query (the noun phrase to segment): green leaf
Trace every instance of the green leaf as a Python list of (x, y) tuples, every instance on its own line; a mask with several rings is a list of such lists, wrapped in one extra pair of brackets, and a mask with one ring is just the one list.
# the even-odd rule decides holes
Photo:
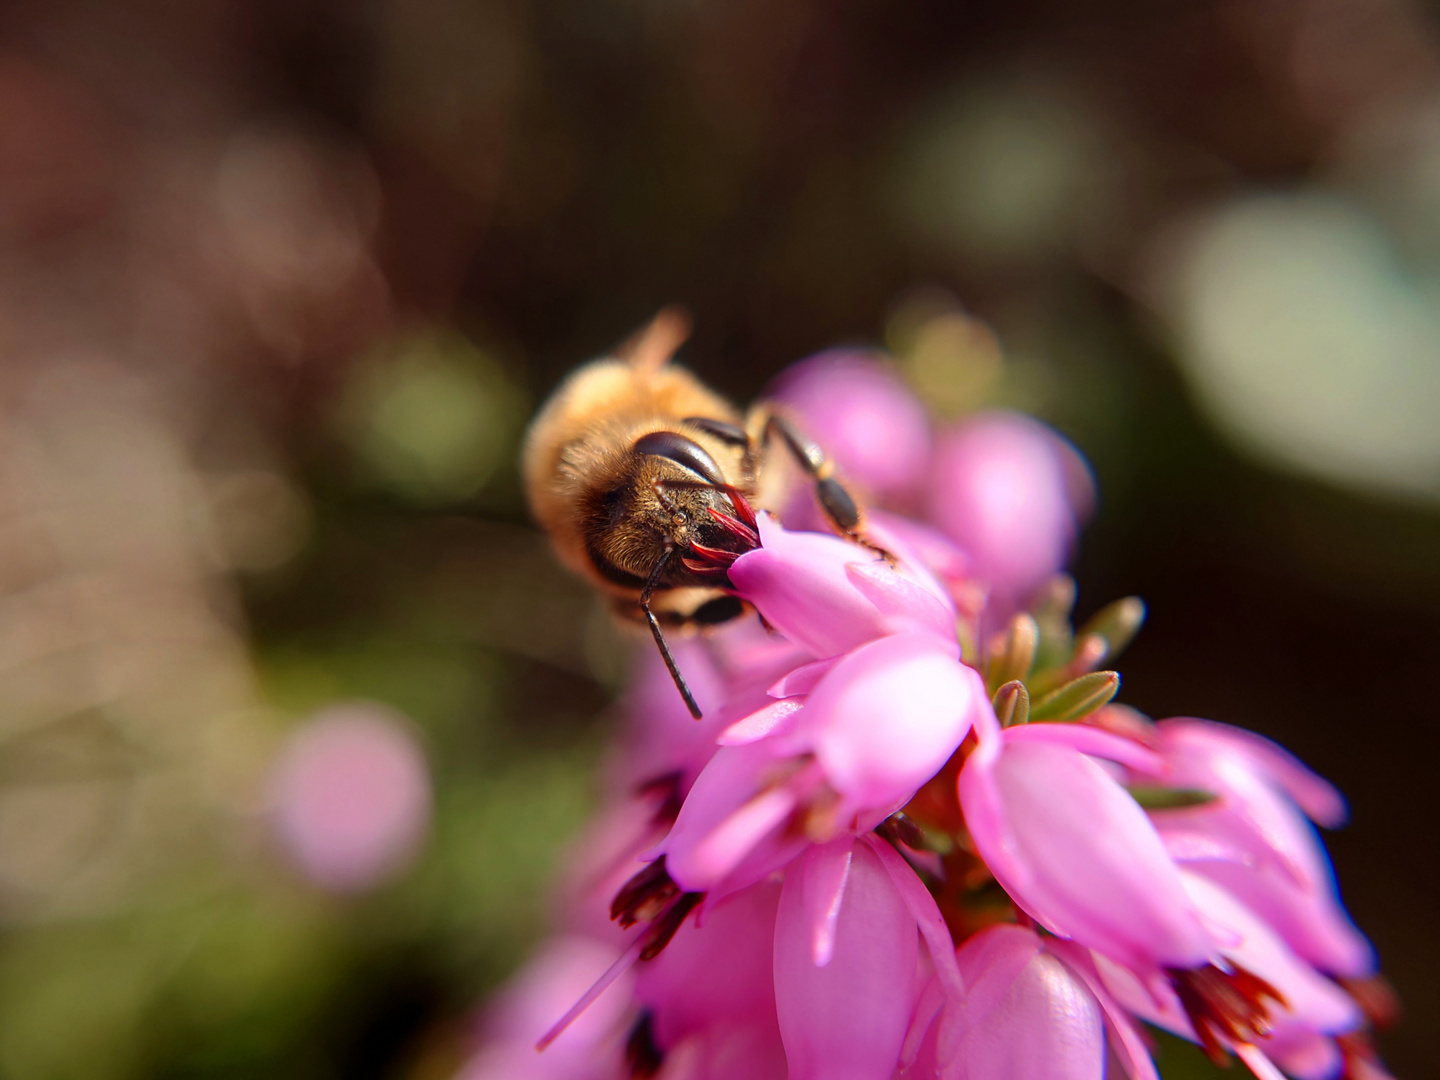
[(1212, 793), (1196, 789), (1174, 789), (1148, 785), (1134, 785), (1126, 789), (1141, 807), (1147, 810), (1177, 809), (1205, 805), (1215, 801), (1219, 797)]
[(1119, 689), (1120, 675), (1113, 671), (1102, 671), (1084, 675), (1069, 682), (1043, 697), (1031, 707), (1030, 721), (1070, 721), (1080, 719), (1093, 713), (1113, 699)]
[(1144, 622), (1146, 611), (1145, 603), (1139, 597), (1129, 596), (1111, 603), (1093, 615), (1079, 630), (1077, 637), (1082, 638), (1091, 635), (1103, 637), (1109, 648), (1101, 661), (1114, 658), (1128, 646)]
[(1012, 619), (1000, 646), (992, 655), (988, 667), (989, 685), (997, 687), (1013, 680), (1022, 680), (1029, 674), (1034, 661), (1040, 633), (1038, 624), (1033, 616), (1027, 613), (1019, 613)]
[(1030, 703), (1028, 691), (1023, 683), (1018, 680), (1013, 680), (1006, 683), (997, 690), (992, 700), (997, 718), (1003, 728), (1027, 723), (1030, 718)]

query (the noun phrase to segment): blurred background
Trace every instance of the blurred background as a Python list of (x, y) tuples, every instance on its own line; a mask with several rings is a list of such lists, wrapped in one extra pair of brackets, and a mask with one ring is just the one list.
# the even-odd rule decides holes
[[(940, 416), (1000, 403), (1035, 411), (1067, 433), (1094, 463), (1102, 497), (1077, 559), (1081, 615), (1127, 592), (1149, 600), (1152, 620), (1123, 663), (1122, 699), (1159, 717), (1186, 711), (1276, 736), (1350, 794), (1354, 823), (1331, 844), (1345, 897), (1405, 1000), (1409, 1019), (1381, 1042), (1400, 1077), (1439, 1076), (1436, 798), (1440, 614), (1440, 29), (1428, 8), (1398, 0), (361, 0), (13, 0), (0, 9), (0, 1078), (448, 1077), (463, 1058), (475, 1008), (542, 934), (553, 863), (591, 806), (624, 650), (587, 592), (560, 573), (527, 521), (514, 469), (528, 413), (571, 366), (614, 345), (669, 301), (689, 306), (697, 329), (682, 357), (709, 381), (743, 402), (789, 362), (836, 343), (886, 346)], [(1184, 1048), (1165, 1046), (1166, 1076), (1202, 1075)]]

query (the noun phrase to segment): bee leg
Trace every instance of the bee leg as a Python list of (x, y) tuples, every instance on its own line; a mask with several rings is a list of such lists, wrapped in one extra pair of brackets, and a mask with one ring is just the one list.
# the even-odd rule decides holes
[(777, 436), (814, 484), (818, 502), (836, 530), (852, 540), (875, 551), (890, 562), (894, 560), (890, 554), (872, 543), (863, 535), (863, 520), (859, 506), (848, 491), (834, 475), (834, 467), (820, 447), (801, 433), (788, 419), (778, 413), (766, 411), (759, 441), (762, 447), (768, 445), (772, 436)]
[(702, 712), (687, 684), (669, 648), (658, 621), (649, 604), (654, 590), (664, 572), (675, 549), (669, 547), (652, 570), (641, 593), (639, 603), (656, 644), (671, 676), (691, 715), (697, 721), (702, 719)]

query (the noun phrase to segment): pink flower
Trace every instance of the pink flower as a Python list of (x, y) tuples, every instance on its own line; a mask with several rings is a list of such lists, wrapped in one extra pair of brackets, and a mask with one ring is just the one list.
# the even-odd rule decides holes
[(1206, 962), (1214, 946), (1155, 827), (1135, 801), (1095, 757), (1140, 767), (1159, 768), (1156, 756), (1139, 745), (1094, 728), (1073, 724), (1033, 724), (1000, 731), (992, 714), (981, 717), (980, 745), (959, 775), (959, 798), (976, 848), (1009, 896), (1045, 928), (1136, 966), (1191, 967)]
[(1184, 885), (1193, 903), (1215, 929), (1220, 940), (1215, 966), (1184, 972), (1171, 972), (1168, 981), (1153, 970), (1129, 969), (1098, 953), (1093, 960), (1106, 986), (1125, 1007), (1147, 1021), (1209, 1046), (1240, 1051), (1247, 1045), (1297, 1075), (1318, 1080), (1336, 1075), (1342, 1058), (1332, 1036), (1357, 1029), (1363, 1021), (1358, 1006), (1341, 987), (1321, 975), (1286, 945), (1274, 928), (1227, 891), (1197, 874), (1184, 872)]
[(1236, 895), (1278, 929), (1296, 951), (1323, 970), (1346, 976), (1363, 976), (1374, 971), (1374, 952), (1339, 904), (1330, 863), (1307, 818), (1333, 828), (1345, 820), (1345, 804), (1335, 789), (1274, 743), (1239, 729), (1203, 720), (1170, 719), (1156, 725), (1164, 771), (1156, 777), (1170, 786), (1211, 792), (1220, 797), (1212, 804), (1161, 812), (1155, 818), (1173, 854)]
[(943, 1080), (1101, 1080), (1105, 1070), (1105, 1026), (1101, 1005), (1084, 981), (1047, 949), (1034, 931), (1016, 926), (995, 926), (970, 938), (956, 955), (966, 992), (948, 1034), (950, 1063)]
[(774, 974), (777, 1011), (792, 1080), (887, 1080), (895, 1072), (914, 1020), (919, 988), (920, 940), (926, 944), (929, 966), (941, 991), (955, 998), (963, 990), (950, 937), (934, 901), (910, 867), (888, 845), (871, 835), (856, 841), (847, 836), (812, 848), (787, 871), (775, 931)]
[(1065, 565), (1081, 519), (1088, 514), (1093, 498), (1093, 481), (1079, 453), (1050, 428), (1029, 417), (1005, 412), (979, 414), (939, 436), (930, 475), (929, 515), (971, 558), (975, 574), (991, 583), (998, 624), (1039, 585)]
[(698, 891), (714, 888), (733, 874), (742, 873), (729, 887), (744, 885), (788, 861), (807, 840), (788, 826), (801, 807), (822, 791), (839, 797), (830, 814), (837, 829), (866, 831), (903, 804), (944, 765), (966, 736), (978, 711), (988, 705), (979, 675), (959, 662), (954, 645), (928, 633), (895, 634), (868, 643), (825, 667), (815, 684), (796, 697), (779, 700), (732, 726), (721, 738), (739, 744), (722, 747), (692, 786), (673, 829), (655, 853), (667, 855), (670, 875), (684, 888)]
[(834, 536), (785, 530), (766, 513), (758, 516), (761, 546), (737, 558), (728, 573), (737, 595), (755, 605), (767, 622), (784, 636), (819, 659), (839, 655), (875, 638), (898, 632), (924, 631), (955, 640), (955, 612), (953, 603), (927, 571), (892, 568), (875, 553)]
[[(823, 873), (822, 851), (787, 876), (776, 925), (774, 974), (780, 1026), (792, 1080), (886, 1080), (894, 1072), (914, 1004), (918, 941), (915, 923), (875, 852), (864, 844), (854, 846), (842, 895), (834, 888), (834, 876)], [(814, 954), (812, 911), (818, 906), (826, 913), (836, 911), (826, 964), (817, 965)]]
[(637, 969), (636, 998), (653, 1014), (656, 1042), (666, 1050), (691, 1037), (724, 1026), (774, 1025), (775, 1009), (772, 957), (780, 886), (763, 881), (706, 908), (703, 919), (687, 921), (660, 955)]
[(378, 705), (358, 703), (327, 707), (290, 735), (273, 766), (270, 781), (274, 825), (287, 853), (306, 876), (324, 888), (340, 892), (363, 891), (400, 872), (416, 855), (428, 832), (431, 802), (430, 782), (424, 754), (406, 719)]
[(800, 421), (806, 434), (827, 450), (848, 480), (858, 483), (871, 495), (896, 501), (913, 494), (923, 479), (930, 450), (929, 422), (924, 408), (890, 367), (881, 361), (878, 353), (852, 349), (834, 349), (819, 353), (788, 368), (775, 382), (769, 396), (788, 407)]

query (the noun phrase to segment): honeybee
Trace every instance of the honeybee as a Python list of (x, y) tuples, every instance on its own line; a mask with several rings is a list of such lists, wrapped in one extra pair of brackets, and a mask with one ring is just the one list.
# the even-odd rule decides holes
[(823, 451), (771, 405), (761, 402), (745, 415), (670, 359), (688, 333), (688, 319), (675, 309), (666, 309), (614, 356), (598, 359), (576, 370), (558, 388), (530, 425), (523, 452), (523, 475), (531, 509), (563, 564), (601, 588), (621, 617), (646, 624), (691, 715), (700, 720), (702, 714), (666, 642), (661, 623), (685, 628), (723, 622), (743, 614), (744, 606), (728, 589), (730, 564), (760, 544), (754, 507), (760, 498), (771, 444), (782, 444), (814, 484), (818, 503), (838, 532), (863, 543), (861, 510), (838, 478)]

